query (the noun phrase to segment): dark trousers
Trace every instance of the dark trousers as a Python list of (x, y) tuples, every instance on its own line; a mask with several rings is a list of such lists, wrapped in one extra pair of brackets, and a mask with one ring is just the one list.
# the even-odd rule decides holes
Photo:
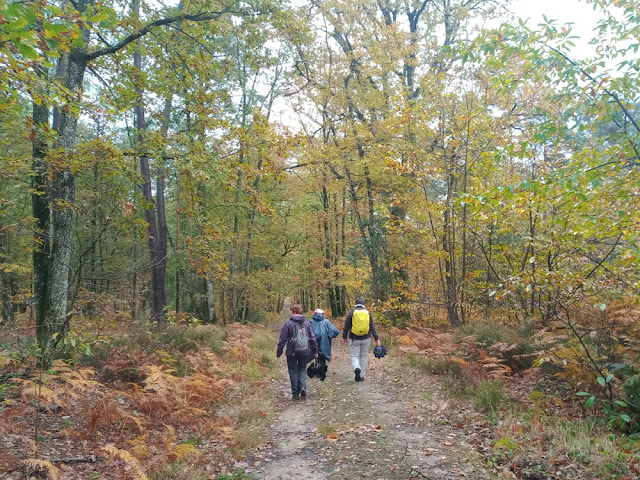
[(287, 361), (288, 371), (290, 378), (292, 395), (299, 394), (302, 390), (306, 390), (306, 359), (297, 357), (295, 356), (287, 356)]

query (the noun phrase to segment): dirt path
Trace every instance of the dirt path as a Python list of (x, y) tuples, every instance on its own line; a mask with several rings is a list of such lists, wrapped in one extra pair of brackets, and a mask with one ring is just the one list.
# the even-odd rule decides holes
[(366, 382), (356, 383), (349, 364), (348, 348), (339, 336), (333, 343), (335, 375), (330, 367), (326, 381), (307, 378), (307, 400), (292, 401), (286, 367), (282, 367), (282, 377), (276, 384), (282, 409), (272, 428), (272, 441), (240, 465), (252, 478), (269, 480), (286, 479), (351, 479), (362, 478), (385, 479), (485, 479), (489, 477), (478, 464), (461, 431), (447, 425), (433, 424), (415, 412), (415, 392), (389, 376), (383, 362), (392, 362), (394, 358), (376, 359), (370, 353), (369, 368)]

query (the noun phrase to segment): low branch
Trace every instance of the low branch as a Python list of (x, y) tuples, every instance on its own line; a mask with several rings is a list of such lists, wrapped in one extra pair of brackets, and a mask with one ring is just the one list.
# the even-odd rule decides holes
[(595, 273), (611, 255), (619, 244), (619, 243), (623, 236), (623, 233), (620, 233), (620, 234), (613, 245), (612, 244), (611, 248), (603, 258), (597, 262), (593, 269), (588, 274), (585, 279), (589, 279), (593, 273)]
[(308, 163), (300, 163), (302, 164), (298, 164), (290, 166), (284, 168), (284, 170), (291, 170), (305, 167), (309, 165)]

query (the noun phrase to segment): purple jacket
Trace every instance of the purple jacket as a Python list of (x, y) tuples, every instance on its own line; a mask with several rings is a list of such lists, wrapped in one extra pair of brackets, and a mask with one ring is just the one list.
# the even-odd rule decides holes
[(277, 349), (277, 357), (279, 358), (283, 352), (286, 343), (286, 355), (290, 357), (294, 355), (292, 342), (288, 341), (293, 337), (294, 329), (294, 322), (299, 324), (303, 323), (306, 327), (309, 338), (309, 346), (310, 354), (314, 354), (318, 352), (318, 347), (316, 339), (310, 323), (305, 317), (299, 314), (295, 314), (286, 322), (282, 329)]

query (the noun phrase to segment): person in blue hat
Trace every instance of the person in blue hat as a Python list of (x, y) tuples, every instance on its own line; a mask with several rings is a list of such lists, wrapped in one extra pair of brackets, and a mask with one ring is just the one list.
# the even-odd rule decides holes
[(333, 324), (331, 321), (324, 316), (324, 311), (318, 308), (314, 312), (314, 314), (310, 323), (318, 344), (318, 355), (317, 359), (319, 364), (323, 367), (324, 372), (326, 373), (326, 363), (331, 360), (332, 354), (332, 339), (338, 336), (340, 332)]

